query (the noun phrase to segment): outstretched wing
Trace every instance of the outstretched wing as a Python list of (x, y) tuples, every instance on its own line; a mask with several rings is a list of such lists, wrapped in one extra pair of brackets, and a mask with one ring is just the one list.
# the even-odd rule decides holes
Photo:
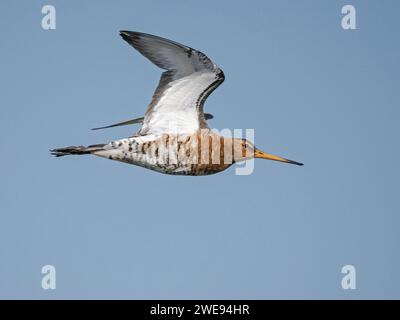
[(208, 57), (199, 51), (172, 41), (152, 35), (137, 32), (121, 31), (121, 37), (153, 63), (166, 71), (162, 73), (160, 80), (144, 118), (143, 125), (138, 134), (143, 135), (153, 133), (160, 133), (177, 132), (190, 134), (201, 128), (208, 128), (203, 111), (203, 106), (206, 99), (224, 80), (224, 73)]
[[(141, 118), (137, 118), (121, 122), (110, 125), (105, 126), (101, 127), (92, 128), (91, 130), (97, 130), (111, 128), (120, 126), (124, 126), (134, 124), (142, 124), (144, 119), (144, 117), (139, 117)], [(205, 120), (208, 120), (213, 119), (213, 115), (208, 113), (204, 113)]]

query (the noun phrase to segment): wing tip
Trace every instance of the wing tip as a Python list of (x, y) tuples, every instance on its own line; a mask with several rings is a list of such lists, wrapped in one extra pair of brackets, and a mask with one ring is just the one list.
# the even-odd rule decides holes
[(204, 116), (206, 120), (210, 120), (214, 118), (214, 116), (212, 114), (208, 113), (204, 113)]
[(120, 35), (123, 39), (129, 43), (131, 43), (140, 40), (140, 37), (141, 33), (139, 32), (123, 30), (120, 30)]
[(121, 36), (124, 35), (129, 35), (130, 33), (134, 33), (136, 32), (125, 30), (120, 30), (119, 32)]

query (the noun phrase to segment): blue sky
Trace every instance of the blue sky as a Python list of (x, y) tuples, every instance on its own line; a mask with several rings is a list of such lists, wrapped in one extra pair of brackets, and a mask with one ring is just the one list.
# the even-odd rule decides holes
[[(148, 299), (232, 298), (239, 299), (323, 299), (400, 298), (399, 217), (399, 83), (399, 3), (395, 1), (350, 1), (356, 8), (357, 30), (342, 30), (341, 23), (343, 1), (204, 1), (173, 1), (0, 1), (1, 66), (0, 79), (0, 143), (2, 154), (0, 161), (0, 298), (47, 299), (75, 298)], [(137, 167), (94, 157), (52, 158), (47, 150), (55, 147), (100, 143), (129, 136), (138, 129), (129, 127), (93, 132), (90, 128), (143, 115), (158, 80), (160, 71), (126, 44), (117, 33), (122, 29), (151, 33), (172, 39), (203, 51), (224, 70), (226, 81), (208, 98), (205, 109), (216, 117), (209, 124), (216, 128), (254, 128), (256, 145), (263, 150), (306, 163), (300, 167), (258, 160), (253, 175), (237, 177), (233, 168), (217, 175), (205, 177), (183, 177), (163, 175)], [(357, 290), (342, 290), (341, 267), (350, 264), (356, 267)], [(47, 4), (56, 6), (57, 30), (43, 30), (41, 8)], [(56, 290), (43, 290), (41, 268), (48, 264), (56, 266)]]

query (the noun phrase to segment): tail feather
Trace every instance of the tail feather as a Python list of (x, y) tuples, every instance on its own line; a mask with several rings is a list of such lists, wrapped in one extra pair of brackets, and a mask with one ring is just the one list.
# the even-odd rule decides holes
[(95, 145), (92, 145), (87, 147), (83, 146), (71, 146), (62, 148), (58, 148), (50, 150), (51, 154), (57, 157), (59, 157), (69, 155), (79, 155), (90, 154), (96, 151), (102, 150), (105, 145), (106, 144), (99, 144)]

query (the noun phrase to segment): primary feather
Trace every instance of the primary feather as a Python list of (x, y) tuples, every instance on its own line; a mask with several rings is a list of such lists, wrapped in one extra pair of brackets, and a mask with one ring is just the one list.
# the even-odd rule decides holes
[(160, 80), (144, 118), (142, 127), (138, 133), (141, 135), (178, 132), (188, 134), (192, 134), (201, 128), (208, 128), (203, 110), (203, 105), (209, 94), (224, 81), (224, 75), (221, 69), (205, 55), (199, 51), (170, 40), (148, 34), (128, 31), (120, 31), (121, 37), (153, 63), (166, 71), (162, 73)]

